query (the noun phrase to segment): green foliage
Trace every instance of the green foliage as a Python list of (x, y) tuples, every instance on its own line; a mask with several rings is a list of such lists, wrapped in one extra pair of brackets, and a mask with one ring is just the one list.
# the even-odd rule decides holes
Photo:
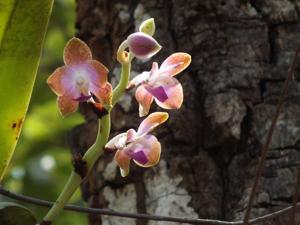
[(6, 202), (0, 202), (0, 224), (11, 225), (35, 225), (37, 221), (31, 211), (26, 208), (23, 206), (14, 203)]
[(19, 0), (6, 0), (1, 1), (0, 22), (0, 99), (1, 106), (0, 113), (0, 169), (0, 182), (3, 177), (5, 171), (10, 161), (16, 145), (28, 106), (39, 62), (42, 44), (51, 10), (52, 6), (53, 0), (29, 0), (25, 1)]
[[(56, 0), (54, 2), (52, 14), (45, 39), (39, 70), (37, 74), (29, 109), (24, 124), (8, 174), (4, 181), (4, 186), (9, 190), (52, 201), (56, 199), (62, 188), (72, 169), (70, 149), (67, 145), (66, 140), (67, 135), (70, 130), (77, 125), (83, 122), (83, 118), (79, 113), (75, 113), (65, 118), (61, 116), (56, 105), (56, 97), (47, 85), (46, 80), (53, 70), (63, 64), (62, 54), (64, 46), (69, 39), (74, 36), (75, 30), (74, 26), (75, 22), (75, 0)], [(66, 211), (63, 216), (59, 217), (54, 223), (54, 225), (82, 225), (87, 224), (87, 218), (81, 214)], [(26, 205), (33, 211), (39, 222), (46, 213), (47, 209), (42, 207), (30, 205)], [(69, 203), (77, 204), (83, 206), (83, 202), (79, 189)]]

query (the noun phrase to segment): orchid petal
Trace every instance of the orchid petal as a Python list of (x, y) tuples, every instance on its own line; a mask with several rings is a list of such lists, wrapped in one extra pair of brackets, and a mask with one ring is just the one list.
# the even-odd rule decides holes
[(149, 35), (146, 34), (142, 32), (137, 32), (128, 36), (127, 41), (128, 41), (128, 45), (130, 52), (132, 52), (137, 58), (142, 59), (147, 59), (151, 57), (157, 53), (162, 47), (158, 44), (156, 40)]
[(129, 173), (130, 167), (130, 162), (131, 158), (122, 150), (118, 150), (116, 153), (114, 158), (116, 162), (120, 168), (121, 175), (122, 177), (126, 177)]
[(180, 53), (175, 53), (168, 57), (162, 64), (160, 68), (160, 73), (165, 75), (174, 76), (176, 75), (188, 67), (191, 61), (191, 56), (189, 55), (190, 54), (178, 52)]
[(161, 150), (161, 145), (160, 143), (155, 136), (151, 135), (146, 135), (138, 139), (131, 143), (123, 150), (127, 155), (133, 159), (136, 164), (142, 167), (151, 167), (155, 165), (159, 162)]
[(122, 133), (118, 135), (111, 139), (105, 146), (105, 148), (115, 150), (124, 148), (126, 144), (127, 138), (127, 133)]
[(76, 111), (79, 103), (77, 101), (73, 100), (72, 95), (71, 97), (70, 93), (67, 93), (62, 96), (59, 96), (57, 100), (58, 106), (62, 115), (65, 116)]
[(149, 112), (151, 105), (153, 101), (153, 96), (145, 89), (143, 85), (137, 88), (135, 95), (137, 102), (138, 100), (139, 106), (139, 116), (141, 117), (146, 116)]
[(128, 86), (128, 88), (134, 87), (139, 85), (148, 81), (150, 74), (150, 72), (144, 72), (140, 74), (133, 78), (130, 82)]
[(175, 80), (178, 82), (173, 83), (175, 82), (172, 81), (166, 82), (163, 87), (165, 92), (168, 97), (165, 101), (161, 101), (157, 98), (155, 96), (155, 100), (157, 104), (161, 107), (165, 109), (178, 109), (181, 107), (183, 100), (183, 89), (181, 84), (174, 78), (173, 77), (169, 77), (170, 79)]
[(130, 142), (134, 140), (134, 139), (138, 137), (137, 132), (133, 129), (131, 129), (127, 131), (127, 138), (126, 142)]
[(74, 37), (67, 43), (64, 49), (64, 59), (65, 65), (68, 65), (81, 64), (88, 60), (91, 60), (92, 58), (92, 54), (89, 47), (88, 47), (86, 43), (79, 39)]
[(150, 132), (158, 126), (163, 123), (169, 118), (168, 113), (164, 112), (153, 112), (155, 113), (151, 113), (147, 118), (143, 120), (139, 127), (137, 132), (138, 136), (142, 136), (149, 133)]
[(111, 104), (112, 96), (112, 87), (110, 83), (106, 83), (106, 84), (103, 88), (92, 85), (91, 90), (92, 93), (99, 99), (101, 103), (105, 105), (109, 105)]
[(58, 68), (51, 74), (47, 80), (47, 82), (50, 87), (56, 95), (60, 96), (64, 94), (65, 90), (65, 88), (62, 83), (62, 78), (66, 75), (67, 71), (67, 67), (63, 66)]
[(108, 70), (103, 64), (96, 60), (90, 60), (86, 63), (91, 66), (95, 72), (96, 73), (91, 73), (91, 79), (94, 84), (94, 85), (102, 87), (106, 87), (105, 86), (107, 82), (107, 78)]

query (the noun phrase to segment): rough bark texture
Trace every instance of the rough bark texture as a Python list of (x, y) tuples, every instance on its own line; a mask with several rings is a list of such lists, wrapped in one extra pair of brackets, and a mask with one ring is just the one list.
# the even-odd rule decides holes
[[(116, 164), (112, 162), (113, 154), (107, 154), (102, 157), (83, 186), (84, 197), (92, 207), (105, 207), (130, 212), (152, 213), (164, 215), (235, 220), (243, 218), (261, 148), (271, 121), (279, 94), (295, 49), (300, 40), (300, 0), (255, 0), (251, 1), (227, 0), (133, 0), (129, 1), (117, 0), (78, 0), (77, 19), (78, 36), (87, 42), (92, 49), (95, 56), (108, 66), (112, 83), (116, 84), (120, 70), (114, 55), (120, 42), (137, 29), (139, 24), (146, 18), (154, 17), (158, 28), (155, 37), (164, 49), (153, 59), (160, 61), (176, 50), (190, 53), (194, 59), (189, 69), (178, 77), (183, 85), (185, 93), (184, 104), (180, 110), (170, 112), (170, 118), (167, 124), (159, 129), (156, 134), (163, 146), (161, 161), (157, 167), (150, 169), (137, 168), (133, 164), (131, 174), (125, 179), (121, 178)], [(279, 119), (260, 185), (256, 203), (252, 211), (252, 216), (260, 215), (283, 207), (291, 203), (295, 181), (296, 167), (300, 159), (299, 149), (300, 131), (300, 87), (298, 81), (293, 81), (282, 112)], [(136, 128), (141, 120), (138, 116), (138, 106), (131, 93), (125, 95), (112, 113), (113, 129), (112, 136), (129, 128)], [(74, 129), (69, 137), (73, 151), (83, 151), (93, 143), (97, 124), (94, 116), (87, 107), (82, 106), (83, 113), (88, 120), (85, 124)], [(134, 224), (132, 220), (94, 216), (89, 218), (92, 225)], [(133, 76), (151, 68), (150, 62), (135, 61)], [(150, 222), (137, 220), (136, 225), (152, 224), (169, 224), (164, 222)], [(286, 218), (280, 218), (264, 224), (284, 224)], [(152, 106), (152, 110), (162, 110)]]

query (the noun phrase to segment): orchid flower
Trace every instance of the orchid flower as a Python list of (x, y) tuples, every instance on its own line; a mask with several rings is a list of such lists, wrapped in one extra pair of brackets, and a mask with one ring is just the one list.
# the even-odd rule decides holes
[(159, 68), (157, 62), (153, 62), (151, 71), (144, 72), (136, 77), (130, 81), (128, 88), (138, 86), (135, 95), (136, 99), (139, 104), (139, 114), (141, 117), (148, 114), (152, 103), (154, 98), (157, 104), (161, 107), (165, 109), (177, 109), (181, 107), (183, 100), (183, 90), (181, 85), (178, 80), (173, 77), (185, 69), (190, 64), (191, 60), (191, 56), (186, 53), (174, 53), (165, 60)]
[(156, 112), (151, 114), (145, 119), (141, 123), (137, 131), (131, 129), (124, 133), (119, 134), (113, 138), (106, 144), (105, 148), (112, 150), (117, 150), (115, 156), (115, 160), (120, 168), (121, 174), (124, 177), (128, 175), (129, 171), (130, 164), (131, 158), (138, 165), (142, 167), (151, 167), (155, 165), (159, 162), (161, 150), (161, 145), (157, 138), (149, 133), (158, 126), (163, 123), (168, 119), (168, 113), (164, 112)]
[(72, 38), (66, 45), (64, 49), (64, 61), (65, 65), (56, 69), (50, 76), (47, 81), (48, 84), (58, 97), (58, 106), (62, 115), (66, 115), (77, 110), (79, 102), (84, 102), (86, 101), (93, 102), (93, 96), (95, 96), (100, 103), (104, 105), (106, 104), (110, 104), (111, 98), (112, 87), (107, 81), (108, 69), (103, 64), (96, 60), (93, 60), (91, 51), (88, 46), (84, 42), (77, 38)]

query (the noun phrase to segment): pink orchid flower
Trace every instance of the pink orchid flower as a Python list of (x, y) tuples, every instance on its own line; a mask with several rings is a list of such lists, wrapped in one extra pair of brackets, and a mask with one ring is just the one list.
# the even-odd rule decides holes
[(47, 81), (48, 84), (58, 97), (58, 106), (61, 112), (64, 116), (77, 110), (79, 102), (89, 101), (93, 103), (93, 97), (94, 95), (101, 104), (109, 104), (111, 97), (112, 87), (107, 81), (108, 70), (102, 63), (92, 59), (92, 54), (89, 48), (84, 42), (77, 38), (72, 38), (66, 45), (64, 49), (64, 61), (65, 65), (56, 69), (50, 76)]
[(148, 114), (152, 103), (154, 98), (157, 104), (161, 107), (165, 109), (177, 109), (181, 107), (183, 100), (183, 90), (181, 85), (177, 79), (173, 77), (185, 69), (190, 64), (191, 60), (191, 56), (186, 53), (174, 53), (165, 60), (159, 68), (156, 62), (153, 63), (151, 71), (144, 72), (136, 77), (130, 81), (128, 88), (138, 86), (135, 95), (136, 99), (139, 104), (139, 113), (141, 117)]
[(115, 156), (115, 160), (120, 168), (121, 174), (124, 177), (128, 175), (129, 171), (130, 164), (131, 158), (138, 165), (142, 167), (151, 167), (155, 165), (159, 162), (161, 150), (161, 145), (157, 138), (149, 133), (158, 126), (163, 123), (168, 119), (168, 113), (164, 112), (156, 112), (151, 114), (145, 119), (141, 123), (137, 131), (131, 129), (124, 133), (119, 134), (113, 138), (106, 144), (105, 148), (112, 150), (117, 150)]

